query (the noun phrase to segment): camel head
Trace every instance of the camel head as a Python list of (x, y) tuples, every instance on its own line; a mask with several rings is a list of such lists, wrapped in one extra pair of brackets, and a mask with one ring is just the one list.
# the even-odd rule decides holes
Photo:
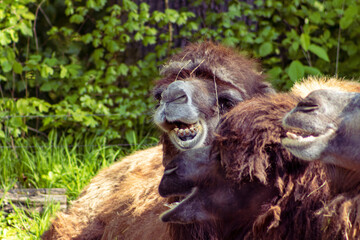
[(165, 171), (159, 186), (159, 192), (162, 197), (181, 197), (182, 200), (169, 204), (170, 209), (161, 215), (161, 221), (184, 224), (196, 223), (214, 223), (218, 224), (232, 223), (231, 226), (247, 223), (260, 210), (259, 206), (263, 200), (267, 198), (270, 193), (270, 189), (258, 181), (255, 181), (242, 185), (240, 189), (239, 186), (226, 178), (225, 171), (220, 162), (219, 155), (212, 152), (211, 147), (202, 147), (204, 148), (193, 149), (179, 154), (166, 166)]
[(296, 156), (304, 160), (311, 161), (319, 159), (327, 163), (334, 164), (351, 170), (358, 169), (360, 172), (360, 150), (359, 146), (360, 140), (360, 93), (344, 92), (337, 90), (328, 89), (324, 90), (317, 90), (312, 92), (305, 98), (297, 104), (297, 106), (286, 115), (283, 120), (283, 124), (287, 131), (287, 137), (282, 140), (283, 146)]
[[(198, 44), (193, 44), (186, 47), (181, 53), (174, 55), (162, 69), (161, 72), (163, 78), (157, 82), (153, 92), (154, 96), (158, 103), (154, 116), (154, 122), (164, 133), (163, 138), (165, 155), (175, 156), (178, 152), (209, 145), (213, 141), (215, 128), (218, 124), (221, 116), (230, 110), (238, 103), (255, 96), (274, 92), (270, 85), (262, 81), (264, 76), (257, 71), (257, 64), (252, 60), (241, 55), (234, 50), (223, 46), (208, 42)], [(172, 158), (166, 157), (163, 161), (168, 161)]]

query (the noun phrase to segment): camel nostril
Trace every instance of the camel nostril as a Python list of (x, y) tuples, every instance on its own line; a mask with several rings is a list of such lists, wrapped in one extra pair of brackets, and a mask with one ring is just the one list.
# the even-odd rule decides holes
[(178, 166), (175, 167), (164, 171), (164, 175), (169, 175), (176, 171), (178, 168)]

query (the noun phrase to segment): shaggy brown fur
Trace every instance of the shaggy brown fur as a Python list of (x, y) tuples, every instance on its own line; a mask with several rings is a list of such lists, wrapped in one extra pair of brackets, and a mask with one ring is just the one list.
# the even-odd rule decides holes
[(264, 211), (258, 216), (248, 234), (247, 238), (264, 239), (318, 239), (321, 235), (321, 229), (316, 227), (316, 220), (313, 216), (315, 211), (321, 208), (331, 192), (327, 184), (323, 185), (326, 180), (326, 174), (321, 164), (312, 164), (308, 166), (294, 157), (281, 146), (281, 139), (286, 133), (281, 124), (282, 117), (296, 105), (299, 99), (291, 95), (285, 94), (280, 94), (269, 98), (258, 98), (240, 104), (229, 113), (219, 127), (219, 136), (214, 144), (219, 148), (222, 162), (225, 168), (228, 179), (241, 185), (253, 181), (259, 181), (268, 186), (275, 186), (274, 198), (268, 200), (268, 204), (264, 204)]
[[(294, 172), (290, 167), (290, 171), (283, 168), (283, 166), (290, 166), (298, 161), (292, 159), (289, 164), (288, 158), (285, 158), (280, 162), (275, 163), (275, 178), (272, 178), (269, 172), (271, 168), (263, 168), (272, 164), (265, 158), (261, 156), (262, 161), (255, 161), (255, 165), (247, 163), (238, 165), (239, 162), (233, 162), (229, 164), (228, 168), (229, 177), (241, 182), (244, 176), (256, 177), (267, 184), (270, 179), (274, 179), (277, 186), (279, 186), (280, 195), (278, 200), (270, 208), (267, 212), (260, 216), (254, 225), (253, 233), (256, 238), (267, 239), (360, 239), (360, 222), (359, 201), (360, 179), (357, 173), (353, 172), (331, 165), (327, 165), (320, 162), (315, 162), (308, 164), (300, 161), (301, 165), (306, 167), (303, 172), (300, 167)], [(319, 88), (326, 89), (332, 86), (340, 87), (341, 91), (360, 91), (360, 84), (355, 82), (339, 81), (332, 79)], [(269, 152), (268, 146), (262, 143), (258, 152)], [(251, 135), (248, 131), (244, 131), (241, 139), (246, 138)], [(252, 156), (239, 159), (242, 162), (246, 162)], [(239, 170), (237, 176), (232, 170), (237, 167)], [(278, 129), (282, 131), (281, 137), (285, 132), (279, 124)], [(236, 118), (238, 122), (242, 115), (243, 116), (240, 112)], [(311, 80), (306, 82), (307, 86), (311, 86)], [(269, 133), (273, 134), (276, 130), (272, 129)], [(266, 106), (266, 103), (260, 103), (261, 106)], [(259, 171), (254, 168), (261, 166)], [(247, 143), (241, 142), (242, 147)], [(249, 117), (243, 120), (248, 121)], [(256, 121), (254, 118), (252, 122)]]
[[(163, 171), (162, 160), (169, 160), (178, 152), (165, 133), (162, 137), (162, 145), (138, 152), (103, 170), (95, 177), (91, 181), (68, 211), (58, 214), (48, 231), (44, 233), (43, 239), (128, 239), (170, 239), (166, 230), (166, 225), (159, 221), (159, 214), (165, 210), (164, 205), (166, 201), (158, 195), (157, 190)], [(218, 92), (212, 91), (214, 108), (202, 110), (204, 114), (213, 115), (219, 112), (215, 93), (220, 92), (224, 89), (234, 89), (239, 92), (244, 100), (256, 95), (272, 91), (268, 84), (262, 82), (263, 76), (256, 71), (256, 62), (248, 59), (225, 47), (211, 43), (189, 45), (182, 52), (172, 57), (167, 65), (165, 65), (162, 71), (164, 78), (157, 83), (154, 92), (155, 97), (160, 94), (166, 86), (177, 80), (191, 81), (193, 79), (204, 82), (209, 86), (206, 90), (216, 87)], [(220, 114), (225, 113), (228, 106), (220, 107)], [(212, 133), (210, 128), (209, 138), (206, 144), (210, 144), (212, 139)]]
[[(79, 198), (75, 201), (67, 212), (57, 214), (57, 219), (54, 220), (50, 229), (43, 235), (43, 239), (101, 239), (105, 233), (104, 239), (114, 239), (105, 235), (116, 234), (123, 237), (118, 239), (142, 239), (134, 237), (138, 229), (131, 231), (131, 227), (133, 223), (134, 219), (141, 221), (143, 219), (137, 217), (146, 215), (146, 208), (152, 209), (156, 205), (161, 206), (159, 210), (153, 212), (147, 217), (153, 219), (153, 223), (144, 224), (140, 227), (150, 234), (156, 232), (161, 240), (168, 237), (161, 238), (161, 233), (166, 233), (165, 225), (160, 223), (158, 215), (167, 208), (162, 205), (167, 201), (158, 197), (157, 190), (157, 184), (163, 172), (162, 159), (162, 145), (156, 147), (136, 152), (135, 154), (131, 155), (103, 170), (91, 180), (91, 183), (84, 189)], [(123, 216), (122, 222), (116, 218), (108, 215), (115, 214), (120, 220)]]

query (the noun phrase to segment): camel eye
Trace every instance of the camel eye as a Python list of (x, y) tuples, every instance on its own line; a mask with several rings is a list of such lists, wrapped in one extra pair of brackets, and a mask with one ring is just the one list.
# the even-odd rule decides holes
[(219, 93), (218, 100), (218, 104), (221, 115), (229, 111), (237, 105), (238, 103), (243, 101), (243, 99), (240, 93), (241, 92), (228, 90), (227, 91), (223, 91)]
[(224, 97), (219, 97), (218, 103), (220, 108), (220, 111), (223, 113), (227, 112), (233, 108), (236, 104), (235, 102), (228, 98)]
[(304, 112), (310, 112), (315, 110), (319, 108), (319, 105), (313, 102), (309, 102), (303, 101), (301, 102), (299, 102), (297, 106), (298, 110)]
[(159, 92), (154, 94), (154, 98), (158, 101), (160, 101), (162, 97), (162, 92)]
[(162, 91), (157, 91), (159, 92), (154, 93), (154, 97), (157, 102), (155, 106), (155, 110), (156, 109), (160, 106), (160, 102), (162, 98)]

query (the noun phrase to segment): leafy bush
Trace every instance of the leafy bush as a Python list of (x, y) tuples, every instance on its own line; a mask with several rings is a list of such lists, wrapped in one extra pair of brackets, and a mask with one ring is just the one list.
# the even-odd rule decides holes
[[(316, 75), (321, 74), (351, 78), (359, 78), (360, 71), (359, 67), (360, 59), (357, 54), (360, 50), (359, 42), (360, 38), (359, 17), (360, 3), (355, 0), (349, 0), (345, 1), (339, 0), (315, 1), (306, 0), (302, 1), (297, 0), (285, 1), (255, 0), (252, 5), (241, 1), (230, 1), (227, 13), (207, 13), (205, 20), (205, 26), (216, 26), (212, 28), (202, 28), (196, 37), (205, 36), (230, 45), (239, 47), (251, 52), (255, 57), (260, 59), (267, 73), (271, 78), (273, 83), (278, 89), (287, 90), (297, 81), (307, 75)], [(202, 1), (197, 1), (199, 5)]]
[[(135, 143), (133, 136), (143, 136), (152, 131), (151, 118), (152, 100), (149, 94), (153, 81), (158, 75), (158, 69), (164, 60), (182, 40), (195, 41), (210, 39), (243, 49), (260, 60), (272, 82), (278, 89), (285, 90), (290, 88), (294, 82), (309, 74), (339, 75), (350, 78), (359, 76), (359, 18), (360, 3), (354, 0), (302, 1), (296, 0), (284, 1), (256, 0), (249, 4), (245, 1), (195, 1), (189, 6), (178, 9), (150, 10), (150, 5), (144, 2), (136, 4), (134, 0), (123, 0), (118, 4), (105, 0), (80, 1), (76, 0), (54, 1), (19, 0), (15, 2), (6, 0), (0, 5), (0, 92), (2, 98), (0, 102), (0, 138), (7, 140), (30, 135), (48, 134), (52, 128), (71, 134), (88, 134), (105, 136), (109, 140), (117, 140)], [(203, 14), (196, 16), (193, 12), (202, 10)], [(22, 117), (30, 114), (32, 118)], [(50, 118), (43, 115), (53, 115)]]
[[(77, 134), (91, 133), (114, 139), (122, 138), (131, 141), (129, 136), (133, 135), (135, 130), (141, 131), (143, 136), (150, 130), (152, 99), (149, 95), (152, 82), (158, 75), (159, 64), (171, 50), (171, 40), (168, 33), (163, 30), (168, 24), (183, 25), (189, 17), (194, 17), (193, 13), (185, 11), (180, 12), (167, 8), (165, 12), (149, 12), (149, 5), (145, 3), (138, 5), (129, 0), (124, 0), (120, 5), (110, 4), (105, 1), (65, 1), (65, 5), (60, 1), (50, 4), (28, 0), (22, 0), (15, 4), (4, 4), (0, 9), (1, 20), (0, 26), (5, 29), (0, 32), (0, 45), (1, 63), (0, 78), (2, 82), (2, 96), (0, 108), (4, 126), (0, 132), (0, 138), (16, 138), (26, 134), (30, 130), (36, 133), (57, 129)], [(156, 47), (149, 49), (145, 47), (156, 43)], [(23, 118), (28, 115), (35, 116), (32, 118)], [(42, 117), (45, 115), (53, 115), (53, 117)]]

